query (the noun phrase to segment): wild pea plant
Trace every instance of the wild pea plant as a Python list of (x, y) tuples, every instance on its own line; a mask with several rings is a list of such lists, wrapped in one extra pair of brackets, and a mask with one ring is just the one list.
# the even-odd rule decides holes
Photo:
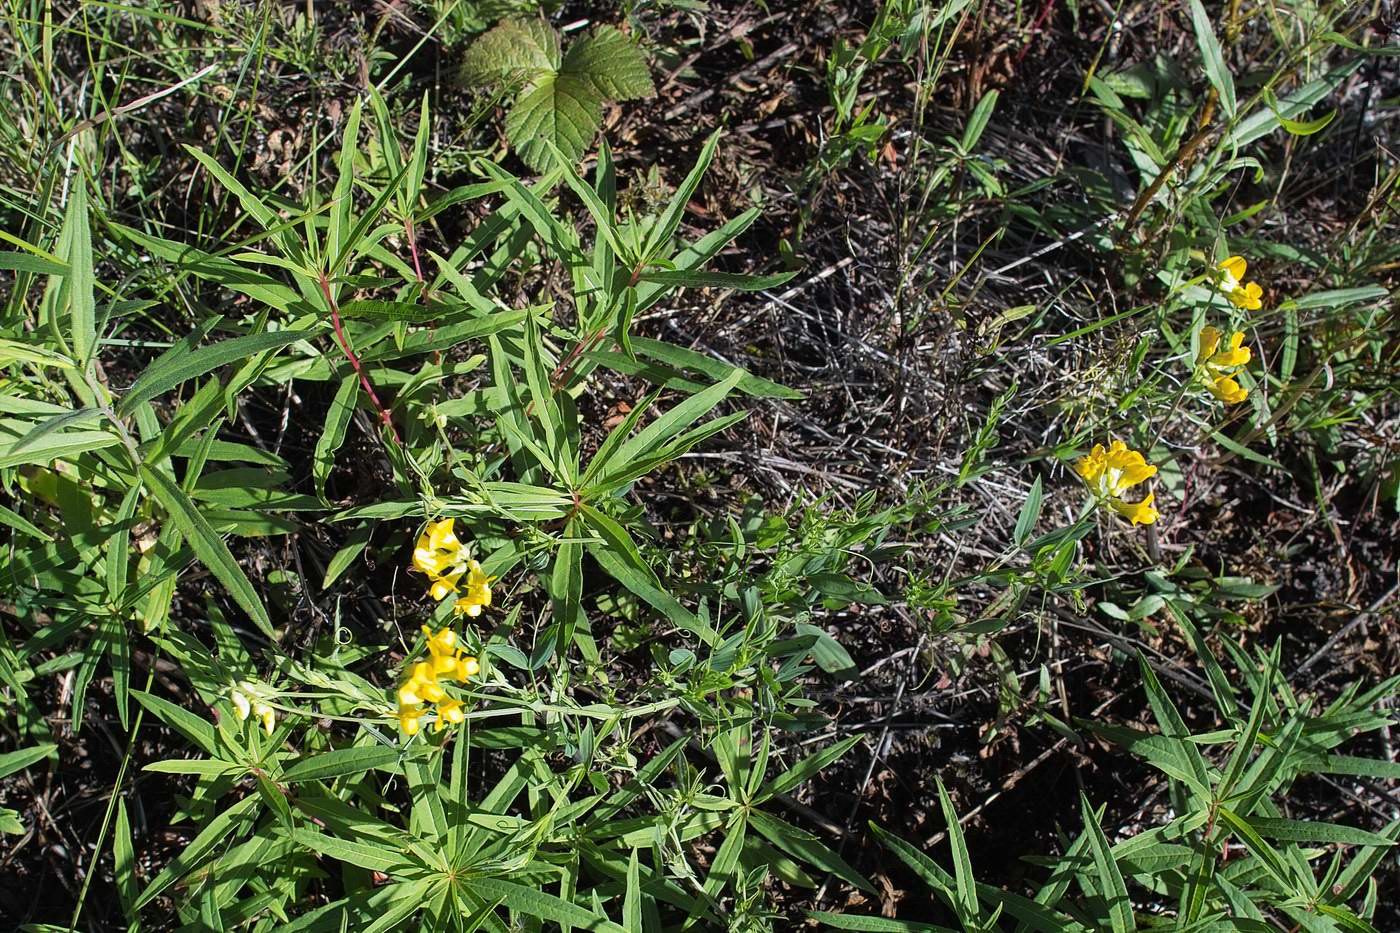
[[(649, 532), (633, 502), (637, 481), (744, 418), (742, 409), (712, 416), (731, 396), (796, 397), (792, 391), (677, 345), (632, 336), (632, 321), (679, 287), (770, 288), (791, 276), (739, 276), (703, 268), (758, 217), (751, 209), (691, 243), (676, 240), (681, 218), (720, 142), (713, 136), (670, 201), (654, 216), (621, 215), (607, 144), (589, 181), (546, 140), (554, 168), (532, 185), (481, 159), (482, 181), (429, 200), (423, 195), (430, 113), (407, 144), (395, 137), (383, 99), (350, 111), (331, 197), (293, 205), (255, 195), (210, 154), (189, 153), (237, 202), (256, 234), (206, 252), (112, 221), (91, 223), (86, 165), (75, 161), (60, 229), (8, 257), (34, 294), (34, 331), (5, 343), (5, 482), (33, 504), (3, 515), (25, 544), (8, 573), (28, 617), (47, 619), (8, 658), (69, 644), (74, 727), (81, 725), (87, 685), (108, 668), (131, 752), (148, 716), (180, 734), (196, 755), (152, 763), (145, 771), (194, 781), (178, 812), (200, 831), (155, 877), (137, 877), (127, 804), (114, 792), (102, 831), (130, 923), (171, 910), (183, 921), (296, 929), (390, 929), (416, 915), (436, 929), (503, 929), (515, 921), (620, 930), (674, 922), (720, 926), (760, 901), (766, 875), (809, 886), (828, 872), (864, 888), (869, 884), (829, 847), (785, 816), (778, 801), (859, 741), (852, 737), (783, 762), (767, 729), (803, 703), (792, 692), (819, 641), (840, 658), (831, 637), (788, 614), (770, 615), (757, 580), (741, 570), (722, 588), (683, 602), (643, 554)], [(295, 658), (280, 647), (293, 635), (265, 602), (229, 540), (286, 533), (313, 519), (349, 530), (324, 572), (327, 583), (352, 569), (378, 527), (420, 528), (403, 558), (429, 592), (398, 667), (384, 644), (342, 638)], [(126, 242), (230, 298), (125, 385), (105, 378), (110, 336), (131, 311), (95, 276), (101, 237)], [(314, 496), (287, 491), (288, 463), (275, 454), (219, 438), (247, 390), (325, 384), (335, 395), (310, 461)], [(606, 673), (613, 651), (585, 601), (586, 579), (599, 572), (664, 622), (644, 638), (655, 667), (641, 683), (615, 684)], [(376, 500), (342, 508), (326, 490), (355, 412), (368, 411), (391, 483)], [(601, 368), (654, 383), (593, 451), (583, 447), (579, 400)], [(498, 203), (448, 257), (421, 248), (415, 232), (442, 210), (486, 198)], [(571, 286), (568, 307), (506, 305), (502, 281), (525, 267), (560, 269)], [(229, 621), (212, 591), (194, 631), (171, 610), (183, 580), (207, 573), (248, 623)], [(192, 691), (180, 704), (152, 691), (153, 664), (132, 684), (133, 649), (175, 662)], [(30, 734), (43, 737), (18, 664), (4, 669)], [(559, 197), (576, 198), (594, 223), (590, 242), (556, 212)], [(643, 756), (642, 733), (670, 717), (690, 725)], [(690, 841), (718, 832), (725, 841), (709, 865), (697, 862)], [(859, 593), (838, 567), (824, 573), (828, 588)], [(53, 750), (41, 743), (6, 762), (20, 768)], [(692, 743), (714, 756), (703, 771), (687, 760)], [(547, 611), (527, 618), (526, 594), (539, 590)], [(735, 547), (754, 540), (736, 525)]]

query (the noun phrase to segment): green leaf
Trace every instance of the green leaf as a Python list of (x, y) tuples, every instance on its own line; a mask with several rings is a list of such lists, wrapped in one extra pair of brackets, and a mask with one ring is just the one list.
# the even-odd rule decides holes
[(1382, 835), (1353, 827), (1326, 822), (1268, 818), (1251, 815), (1248, 822), (1261, 836), (1290, 842), (1308, 842), (1387, 847), (1397, 845), (1394, 841)]
[(556, 72), (560, 64), (560, 41), (558, 33), (540, 17), (505, 19), (475, 40), (463, 58), (461, 74), (465, 82), (478, 85), (509, 82), (526, 78), (536, 72)]
[(642, 908), (642, 893), (640, 879), (638, 849), (632, 848), (628, 862), (623, 910), (623, 925), (629, 933), (643, 933)]
[(1221, 107), (1227, 118), (1233, 121), (1237, 111), (1236, 95), (1232, 76), (1225, 63), (1221, 46), (1214, 32), (1210, 18), (1200, 0), (1187, 0), (1197, 43), (1203, 58), (1203, 65), (1207, 78), (1218, 93)]
[(332, 778), (361, 773), (374, 769), (397, 774), (397, 766), (403, 754), (400, 750), (388, 747), (350, 747), (331, 751), (298, 762), (286, 770), (281, 777), (282, 782), (291, 783)]
[(9, 448), (9, 454), (15, 455), (36, 445), (47, 436), (60, 432), (68, 428), (78, 426), (88, 426), (101, 419), (101, 411), (96, 408), (86, 407), (56, 415), (42, 421), (24, 435)]
[(591, 82), (597, 94), (604, 99), (619, 101), (651, 97), (656, 93), (644, 54), (628, 37), (614, 27), (604, 25), (594, 30), (591, 34), (572, 43), (564, 56), (560, 71), (564, 74), (576, 75)]
[(845, 754), (851, 748), (860, 742), (863, 736), (855, 735), (843, 739), (803, 759), (765, 785), (757, 796), (759, 800), (765, 800), (773, 796), (785, 793), (800, 786)]
[(79, 455), (119, 444), (120, 438), (107, 432), (94, 430), (65, 432), (50, 435), (42, 440), (31, 444), (25, 449), (15, 453), (11, 447), (0, 446), (0, 468), (29, 464), (45, 464), (57, 459), (69, 459)]
[[(706, 141), (696, 163), (668, 202), (667, 207), (648, 235), (642, 251), (644, 258), (654, 260), (679, 227), (685, 209), (697, 189), (717, 149), (721, 131), (715, 130)], [(639, 294), (639, 311), (647, 306)], [(680, 262), (675, 265), (685, 267)]]
[(561, 59), (559, 34), (539, 18), (506, 20), (477, 39), (464, 57), (462, 77), (471, 84), (522, 85), (506, 120), (506, 135), (515, 151), (530, 168), (541, 172), (550, 165), (552, 145), (565, 160), (578, 161), (597, 133), (604, 101), (645, 97), (656, 93), (643, 54), (627, 36), (610, 26), (601, 26), (590, 35), (575, 41)]
[(0, 755), (0, 779), (24, 769), (48, 756), (56, 750), (57, 746), (51, 743), (46, 743)]
[(138, 911), (148, 904), (173, 883), (197, 866), (203, 858), (258, 807), (262, 798), (255, 794), (250, 794), (210, 820), (203, 830), (153, 879), (133, 905), (133, 910)]
[(87, 188), (84, 176), (80, 171), (74, 177), (57, 252), (58, 257), (68, 264), (67, 276), (63, 283), (69, 309), (70, 335), (74, 357), (81, 366), (87, 364), (94, 352), (96, 344), (96, 317), (94, 287), (94, 261), (87, 204)]
[(174, 357), (163, 357), (145, 370), (119, 402), (116, 410), (119, 415), (128, 415), (141, 403), (150, 400), (190, 379), (197, 377), (229, 363), (242, 361), (263, 351), (275, 349), (316, 336), (313, 331), (279, 331), (232, 338)]
[(497, 899), (510, 909), (526, 916), (565, 925), (571, 925), (590, 931), (601, 931), (605, 933), (626, 933), (625, 928), (582, 907), (538, 889), (491, 877), (470, 877), (467, 883), (475, 895), (488, 899)]
[(868, 893), (875, 894), (874, 889), (866, 879), (835, 852), (823, 844), (814, 836), (760, 810), (755, 809), (750, 811), (749, 819), (754, 828), (781, 850), (825, 871)]
[(636, 459), (657, 451), (665, 442), (710, 411), (726, 398), (742, 378), (742, 373), (736, 370), (719, 383), (691, 396), (669, 410), (617, 449), (615, 454), (604, 459), (595, 456), (583, 478), (584, 484), (603, 485), (611, 477), (621, 472)]
[(591, 543), (586, 547), (605, 571), (679, 627), (696, 635), (707, 644), (715, 644), (719, 635), (706, 623), (679, 603), (663, 586), (653, 570), (643, 561), (635, 544), (623, 527), (591, 506), (584, 505), (580, 512), (585, 518), (589, 527), (602, 538), (602, 543)]
[(1135, 917), (1124, 880), (1116, 862), (1107, 839), (1087, 798), (1081, 792), (1081, 810), (1096, 870), (1100, 893), (1108, 908), (1110, 925), (1114, 933), (1127, 933), (1136, 929)]
[(113, 840), (113, 876), (123, 911), (128, 915), (128, 920), (132, 919), (132, 909), (139, 890), (135, 872), (136, 858), (125, 800), (118, 796), (116, 818)]
[(418, 864), (405, 853), (387, 844), (380, 844), (368, 841), (351, 841), (303, 828), (296, 828), (288, 834), (295, 843), (351, 866), (377, 871), (393, 876), (413, 869)]
[(517, 155), (533, 170), (542, 171), (549, 167), (549, 149), (545, 142), (552, 143), (564, 157), (576, 161), (581, 159), (601, 123), (602, 101), (588, 80), (574, 75), (550, 74), (540, 78), (516, 100), (506, 118), (506, 135)]
[(131, 694), (144, 707), (167, 725), (179, 732), (208, 755), (215, 756), (219, 753), (214, 725), (193, 713), (162, 698), (141, 690), (132, 690)]
[(782, 285), (798, 274), (794, 271), (769, 275), (755, 275), (687, 270), (648, 270), (639, 275), (639, 281), (674, 286), (727, 288), (751, 291), (765, 290)]
[(953, 853), (955, 876), (955, 908), (961, 922), (966, 926), (976, 925), (980, 919), (981, 912), (977, 894), (977, 886), (969, 853), (957, 813), (940, 778), (936, 778), (940, 804), (947, 828), (949, 843)]
[(267, 612), (251, 583), (221, 538), (216, 534), (206, 518), (195, 506), (187, 494), (173, 483), (166, 475), (143, 464), (140, 468), (141, 477), (154, 496), (161, 504), (199, 561), (204, 564), (260, 629), (271, 640), (276, 641), (276, 635)]
[(351, 372), (343, 378), (327, 412), (324, 428), (315, 446), (312, 467), (316, 495), (323, 502), (327, 501), (325, 491), (326, 482), (335, 461), (335, 455), (343, 443), (349, 423), (356, 407), (360, 387), (358, 376)]
[(1037, 476), (1033, 483), (1027, 498), (1019, 514), (1013, 534), (1013, 540), (1017, 546), (1023, 546), (1038, 520), (1041, 510), (1043, 494), (1041, 477)]
[(67, 274), (68, 268), (64, 263), (25, 252), (6, 251), (0, 253), (0, 269), (11, 271), (26, 272), (41, 275), (54, 275), (61, 276)]
[(953, 929), (928, 923), (872, 916), (844, 914), (826, 911), (806, 911), (807, 916), (816, 920), (833, 929), (860, 931), (867, 933), (956, 933)]
[(969, 119), (961, 140), (961, 147), (964, 153), (971, 153), (980, 139), (995, 108), (999, 95), (999, 91), (991, 90), (980, 99)]
[(427, 306), (413, 302), (376, 299), (356, 299), (344, 303), (338, 308), (343, 319), (353, 319), (415, 323), (423, 323), (436, 320), (452, 313), (462, 310), (466, 306), (462, 304)]

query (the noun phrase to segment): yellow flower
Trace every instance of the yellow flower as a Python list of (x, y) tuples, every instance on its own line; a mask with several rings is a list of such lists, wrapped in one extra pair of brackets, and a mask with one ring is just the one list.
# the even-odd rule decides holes
[(1228, 404), (1237, 404), (1247, 397), (1248, 391), (1233, 378), (1252, 358), (1251, 349), (1242, 345), (1245, 333), (1237, 331), (1232, 334), (1227, 349), (1220, 350), (1220, 343), (1224, 333), (1213, 327), (1207, 326), (1202, 329), (1199, 339), (1199, 348), (1196, 364), (1198, 378), (1215, 397)]
[(231, 692), (231, 699), (234, 706), (237, 717), (240, 721), (246, 720), (251, 712), (251, 701), (248, 695), (241, 689), (241, 684), (233, 688)]
[(479, 616), (483, 608), (491, 606), (492, 593), (490, 586), (495, 578), (487, 576), (482, 570), (479, 562), (468, 557), (466, 548), (453, 532), (453, 518), (429, 524), (417, 541), (413, 556), (413, 567), (430, 578), (430, 594), (436, 601), (458, 593), (454, 606), (455, 611), (473, 617)]
[(1243, 387), (1235, 380), (1228, 376), (1220, 376), (1208, 385), (1208, 389), (1217, 399), (1228, 404), (1237, 404), (1245, 400), (1248, 395), (1248, 390)]
[(405, 704), (398, 707), (397, 714), (400, 727), (406, 734), (411, 736), (417, 734), (420, 729), (419, 719), (426, 711), (418, 704)]
[(253, 711), (258, 717), (265, 732), (269, 735), (273, 734), (275, 722), (275, 712), (269, 705), (260, 702), (253, 705)]
[(1144, 499), (1135, 503), (1129, 503), (1118, 499), (1110, 500), (1110, 506), (1134, 525), (1143, 524), (1153, 524), (1159, 516), (1158, 512), (1153, 506), (1155, 495), (1149, 492)]
[(240, 721), (246, 721), (250, 715), (255, 716), (260, 722), (265, 732), (271, 736), (275, 725), (275, 710), (260, 698), (260, 687), (249, 681), (243, 681), (236, 684), (230, 691), (230, 697), (235, 709), (235, 714)]
[(479, 616), (483, 608), (491, 605), (492, 592), (490, 586), (494, 579), (483, 573), (479, 562), (473, 560), (468, 564), (467, 581), (464, 594), (454, 603), (454, 612), (464, 613), (471, 617)]
[(1097, 443), (1089, 454), (1075, 463), (1074, 468), (1101, 504), (1106, 504), (1135, 524), (1152, 524), (1160, 514), (1152, 506), (1154, 496), (1150, 493), (1141, 501), (1133, 503), (1122, 500), (1124, 492), (1155, 475), (1158, 468), (1147, 463), (1142, 454), (1127, 447), (1123, 441), (1113, 440), (1107, 448)]
[(1247, 268), (1247, 262), (1243, 257), (1236, 255), (1228, 258), (1217, 265), (1218, 276), (1217, 287), (1235, 306), (1245, 310), (1257, 310), (1261, 308), (1263, 289), (1255, 282), (1243, 283)]
[(437, 711), (437, 718), (434, 724), (434, 731), (439, 732), (449, 724), (455, 725), (464, 721), (465, 715), (462, 704), (454, 699), (438, 704)]
[(408, 679), (398, 688), (400, 726), (410, 736), (418, 732), (418, 717), (425, 713), (425, 704), (436, 704), (438, 714), (434, 724), (434, 732), (440, 731), (445, 725), (461, 722), (465, 717), (460, 701), (450, 698), (440, 682), (447, 677), (463, 685), (481, 670), (476, 658), (467, 655), (460, 649), (458, 636), (452, 629), (444, 627), (434, 634), (430, 627), (423, 625), (422, 630), (425, 637), (429, 654), (428, 659), (413, 663)]
[(419, 536), (413, 555), (413, 564), (416, 569), (432, 577), (439, 576), (458, 563), (463, 546), (454, 533), (454, 519), (449, 518), (441, 521), (429, 523), (423, 533)]

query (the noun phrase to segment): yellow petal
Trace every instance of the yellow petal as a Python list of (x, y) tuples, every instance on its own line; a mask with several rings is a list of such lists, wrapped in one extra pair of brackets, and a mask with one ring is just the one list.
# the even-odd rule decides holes
[(465, 715), (462, 705), (459, 701), (454, 700), (450, 700), (443, 703), (438, 706), (438, 716), (440, 721), (444, 719), (447, 723), (454, 724), (458, 724), (464, 721)]
[(431, 683), (422, 686), (419, 691), (425, 701), (436, 703), (440, 702), (447, 697), (446, 691), (442, 687), (435, 683)]
[(397, 696), (398, 702), (402, 705), (415, 705), (421, 703), (422, 699), (419, 695), (416, 689), (416, 681), (411, 680), (400, 687), (397, 692)]
[(397, 714), (400, 727), (405, 733), (411, 736), (418, 733), (420, 726), (419, 719), (423, 714), (422, 708), (416, 705), (400, 707)]
[(1231, 303), (1244, 310), (1259, 310), (1262, 306), (1262, 298), (1263, 290), (1257, 283), (1251, 282), (1243, 286), (1232, 289), (1229, 296)]
[(1228, 404), (1236, 404), (1245, 400), (1249, 392), (1234, 379), (1228, 376), (1220, 376), (1213, 382), (1209, 384), (1209, 389), (1216, 398)]
[(1233, 278), (1238, 282), (1244, 278), (1247, 270), (1247, 262), (1242, 256), (1234, 255), (1222, 261), (1218, 264), (1217, 268)]
[(1144, 499), (1135, 503), (1130, 503), (1116, 499), (1111, 501), (1111, 506), (1135, 526), (1139, 524), (1153, 524), (1159, 516), (1158, 511), (1153, 507), (1154, 493), (1149, 493)]
[(1076, 462), (1074, 466), (1076, 473), (1087, 482), (1091, 482), (1104, 472), (1106, 464), (1106, 452), (1103, 446), (1096, 444), (1092, 449), (1090, 454)]
[(1197, 366), (1202, 365), (1216, 353), (1222, 334), (1218, 329), (1210, 326), (1202, 327), (1199, 338), (1199, 350), (1197, 360)]
[(433, 548), (454, 550), (459, 549), (461, 545), (454, 532), (454, 518), (448, 518), (438, 522), (430, 523), (427, 527), (426, 533)]
[(459, 668), (467, 677), (476, 676), (480, 671), (480, 665), (475, 657), (468, 656), (461, 659), (459, 664)]
[(240, 721), (248, 719), (251, 709), (251, 704), (249, 698), (241, 691), (235, 688), (231, 694), (231, 699), (234, 706), (237, 717)]

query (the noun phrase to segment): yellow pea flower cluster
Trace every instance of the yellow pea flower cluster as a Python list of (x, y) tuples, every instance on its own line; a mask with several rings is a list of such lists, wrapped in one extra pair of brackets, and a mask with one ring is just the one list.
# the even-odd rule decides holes
[(399, 727), (410, 736), (419, 733), (421, 717), (428, 713), (427, 704), (435, 704), (434, 732), (439, 732), (449, 724), (455, 725), (464, 721), (465, 713), (461, 702), (449, 697), (441, 681), (454, 681), (462, 685), (481, 671), (477, 659), (464, 653), (458, 645), (456, 633), (445, 626), (434, 635), (426, 624), (422, 629), (427, 639), (429, 658), (412, 665), (409, 678), (397, 689)]
[(1237, 331), (1230, 336), (1228, 346), (1222, 350), (1220, 346), (1224, 333), (1214, 327), (1205, 326), (1200, 333), (1198, 355), (1195, 363), (1197, 376), (1217, 399), (1228, 404), (1236, 404), (1247, 398), (1248, 390), (1241, 386), (1234, 377), (1251, 359), (1251, 350), (1243, 345), (1244, 333)]
[(275, 713), (271, 706), (260, 698), (258, 687), (248, 681), (241, 681), (232, 688), (230, 695), (237, 717), (241, 721), (245, 721), (252, 715), (257, 717), (267, 735), (273, 734), (275, 723)]
[(441, 600), (452, 594), (458, 594), (453, 611), (473, 617), (479, 616), (483, 608), (491, 606), (492, 591), (490, 585), (495, 579), (484, 574), (479, 562), (469, 558), (467, 549), (456, 536), (453, 529), (454, 519), (450, 518), (429, 523), (417, 542), (413, 555), (413, 567), (428, 576), (431, 584), (430, 593), (434, 599)]
[(1138, 502), (1126, 502), (1122, 497), (1127, 490), (1155, 475), (1158, 468), (1147, 463), (1142, 454), (1127, 447), (1123, 441), (1113, 439), (1107, 449), (1101, 444), (1095, 445), (1089, 455), (1077, 461), (1073, 467), (1102, 505), (1107, 505), (1134, 525), (1155, 523), (1160, 514), (1153, 506), (1154, 494), (1150, 492)]
[(1261, 286), (1254, 282), (1244, 283), (1248, 263), (1242, 256), (1234, 255), (1220, 262), (1217, 266), (1216, 286), (1235, 306), (1244, 310), (1259, 310), (1262, 306), (1263, 291)]

